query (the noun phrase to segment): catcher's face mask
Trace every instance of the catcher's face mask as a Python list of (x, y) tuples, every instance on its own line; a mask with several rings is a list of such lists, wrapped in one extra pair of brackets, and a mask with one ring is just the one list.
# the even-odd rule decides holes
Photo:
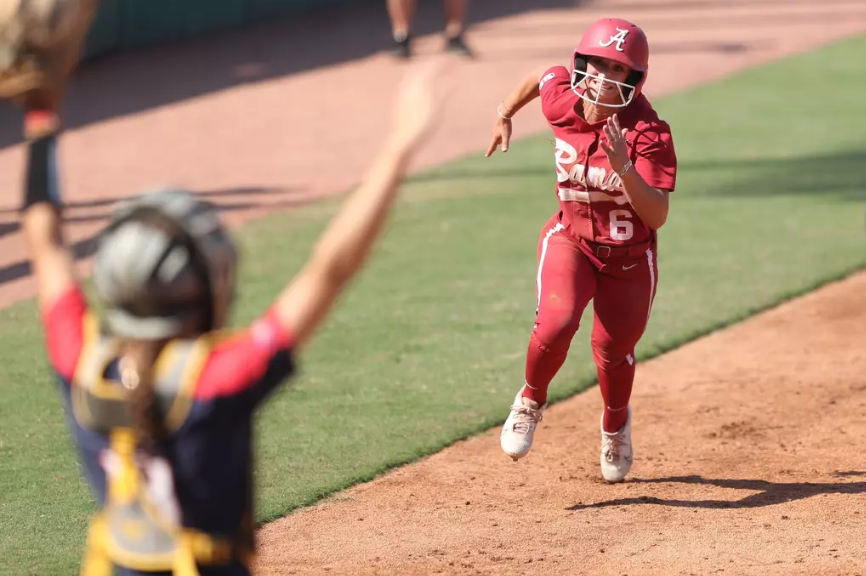
[[(212, 207), (183, 190), (165, 190), (139, 196), (123, 203), (115, 210), (112, 221), (100, 237), (94, 268), (94, 278), (97, 290), (108, 306), (107, 321), (112, 332), (120, 336), (142, 339), (168, 338), (193, 331), (210, 331), (226, 326), (235, 291), (237, 250)], [(155, 216), (168, 225), (168, 229), (147, 222)]]

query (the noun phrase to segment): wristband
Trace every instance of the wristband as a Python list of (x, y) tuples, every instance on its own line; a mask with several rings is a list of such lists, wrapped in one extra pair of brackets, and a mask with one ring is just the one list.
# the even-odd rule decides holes
[(43, 136), (50, 134), (57, 134), (60, 130), (60, 120), (56, 112), (45, 110), (31, 110), (26, 113), (24, 121), (24, 136), (27, 141), (33, 141)]
[(498, 105), (496, 110), (498, 115), (503, 119), (506, 120), (511, 120), (513, 116), (507, 116), (503, 115), (500, 111), (501, 106), (503, 105), (501, 104), (499, 105)]
[(49, 133), (28, 142), (27, 165), (23, 210), (40, 203), (48, 203), (57, 208), (61, 207), (56, 154), (57, 150), (57, 139), (55, 133)]

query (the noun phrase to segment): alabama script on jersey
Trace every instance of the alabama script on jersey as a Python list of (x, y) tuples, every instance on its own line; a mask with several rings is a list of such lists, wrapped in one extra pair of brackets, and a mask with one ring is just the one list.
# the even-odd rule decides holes
[[(556, 192), (559, 200), (562, 225), (575, 238), (583, 238), (597, 243), (617, 245), (640, 244), (651, 239), (655, 234), (639, 217), (627, 200), (619, 177), (612, 169), (600, 142), (603, 138), (604, 121), (590, 125), (580, 117), (574, 107), (581, 101), (572, 89), (568, 69), (556, 65), (545, 72), (539, 86), (543, 113), (552, 129), (555, 139)], [(637, 171), (650, 186), (671, 191), (675, 188), (677, 162), (669, 125), (660, 119), (642, 93), (626, 108), (616, 109), (621, 128), (626, 129), (630, 156)]]

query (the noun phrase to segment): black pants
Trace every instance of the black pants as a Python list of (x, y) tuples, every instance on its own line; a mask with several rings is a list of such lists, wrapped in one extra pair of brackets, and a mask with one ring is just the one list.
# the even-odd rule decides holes
[[(244, 565), (239, 562), (234, 562), (228, 566), (210, 567), (199, 567), (199, 572), (201, 576), (250, 576), (251, 572)], [(171, 572), (142, 572), (116, 567), (114, 572), (114, 576), (172, 576)]]

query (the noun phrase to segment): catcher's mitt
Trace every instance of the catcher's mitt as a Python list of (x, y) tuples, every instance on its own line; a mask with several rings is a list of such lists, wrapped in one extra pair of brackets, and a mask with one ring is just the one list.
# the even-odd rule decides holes
[(95, 14), (98, 0), (0, 0), (0, 98), (9, 99), (28, 108), (56, 109), (61, 102), (68, 78), (78, 63), (85, 38)]

